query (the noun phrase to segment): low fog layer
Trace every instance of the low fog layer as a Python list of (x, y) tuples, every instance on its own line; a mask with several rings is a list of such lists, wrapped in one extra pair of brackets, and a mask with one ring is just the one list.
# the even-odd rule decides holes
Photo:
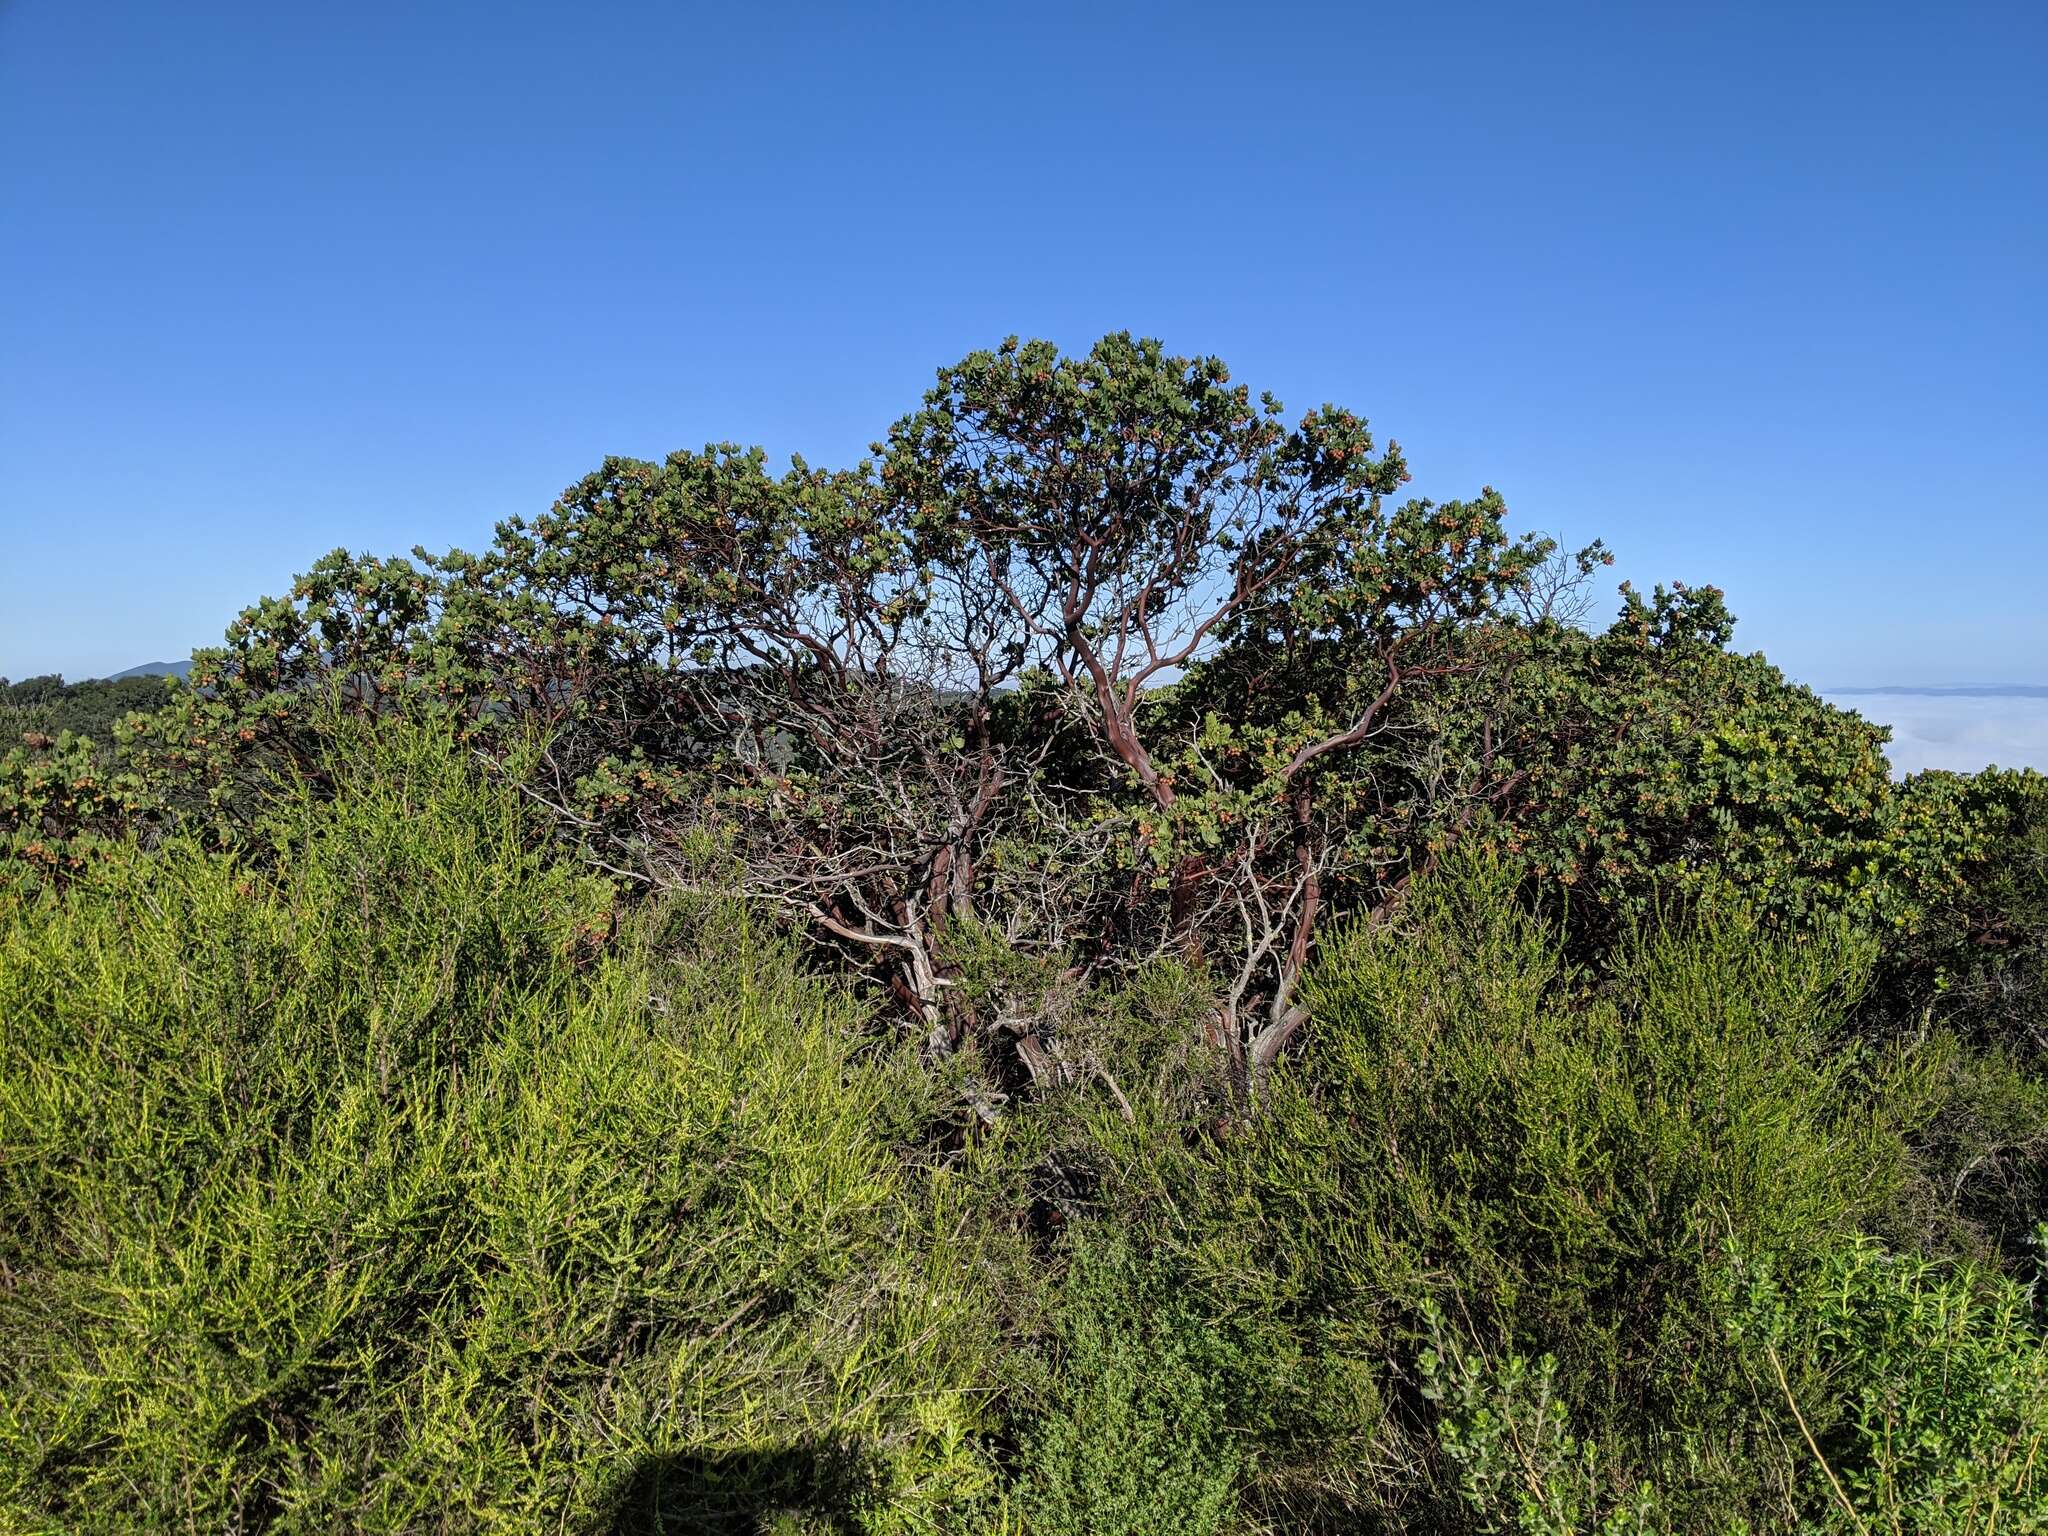
[(1829, 701), (1891, 727), (1894, 736), (1887, 751), (1895, 772), (1902, 775), (1933, 768), (1970, 772), (1989, 766), (2048, 768), (2048, 697), (1892, 692), (1827, 693)]

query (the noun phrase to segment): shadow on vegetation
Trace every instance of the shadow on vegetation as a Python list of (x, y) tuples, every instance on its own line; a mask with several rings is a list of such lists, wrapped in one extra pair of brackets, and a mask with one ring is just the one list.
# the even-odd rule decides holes
[(862, 1457), (842, 1447), (797, 1444), (783, 1447), (685, 1452), (649, 1457), (638, 1466), (621, 1493), (610, 1518), (600, 1528), (605, 1536), (786, 1536), (807, 1533), (831, 1536), (857, 1531), (853, 1512), (872, 1490), (874, 1476)]

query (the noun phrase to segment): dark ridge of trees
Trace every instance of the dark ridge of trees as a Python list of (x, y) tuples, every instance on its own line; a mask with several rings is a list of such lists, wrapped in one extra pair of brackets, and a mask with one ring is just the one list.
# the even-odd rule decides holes
[(0, 677), (0, 739), (9, 749), (23, 744), (22, 737), (58, 737), (67, 732), (111, 743), (115, 726), (132, 713), (152, 711), (164, 705), (167, 695), (165, 681), (155, 677), (89, 680), (68, 684), (58, 675), (44, 675), (12, 682)]

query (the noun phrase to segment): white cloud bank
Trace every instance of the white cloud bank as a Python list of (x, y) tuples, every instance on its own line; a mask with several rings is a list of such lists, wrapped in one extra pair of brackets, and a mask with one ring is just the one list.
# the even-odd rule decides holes
[(1994, 764), (2004, 768), (2027, 767), (2048, 770), (2048, 697), (1925, 694), (1901, 692), (1824, 693), (1830, 702), (1893, 728), (1887, 751), (1894, 770), (1901, 775), (1934, 768), (1973, 772)]

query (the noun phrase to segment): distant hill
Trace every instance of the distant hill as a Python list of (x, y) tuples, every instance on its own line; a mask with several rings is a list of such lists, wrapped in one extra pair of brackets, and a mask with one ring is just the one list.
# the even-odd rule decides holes
[(114, 674), (107, 681), (120, 681), (128, 679), (173, 676), (183, 678), (189, 674), (192, 663), (188, 660), (145, 663)]

